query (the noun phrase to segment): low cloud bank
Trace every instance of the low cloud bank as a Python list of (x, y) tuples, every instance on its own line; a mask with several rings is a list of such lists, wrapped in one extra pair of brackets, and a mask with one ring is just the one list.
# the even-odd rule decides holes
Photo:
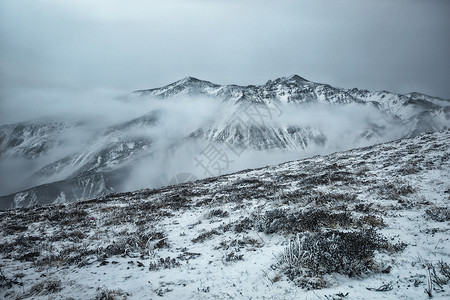
[[(232, 122), (229, 116), (243, 108), (224, 103), (217, 99), (201, 97), (181, 97), (174, 99), (153, 99), (128, 94), (121, 91), (101, 90), (86, 92), (51, 90), (1, 94), (0, 115), (2, 125), (27, 121), (27, 124), (42, 123), (51, 120), (69, 124), (61, 133), (43, 132), (40, 140), (51, 141), (55, 146), (38, 158), (28, 159), (11, 151), (5, 150), (5, 142), (2, 146), (4, 152), (0, 158), (0, 194), (4, 195), (37, 185), (67, 178), (76, 172), (83, 159), (87, 160), (112, 144), (130, 140), (145, 139), (151, 141), (150, 146), (128, 160), (119, 162), (117, 166), (109, 166), (107, 170), (125, 166), (131, 170), (118, 188), (122, 191), (167, 185), (176, 174), (187, 173), (197, 178), (215, 176), (248, 168), (260, 167), (319, 154), (324, 154), (391, 140), (401, 137), (405, 130), (398, 121), (368, 105), (334, 105), (318, 104), (297, 106), (293, 105), (280, 106), (279, 114), (273, 114), (265, 122), (271, 127), (284, 129), (288, 127), (311, 128), (325, 136), (323, 144), (310, 143), (304, 150), (282, 150), (258, 151), (243, 147), (239, 148), (222, 143), (211, 143), (204, 139), (190, 139), (186, 137), (200, 128), (206, 129)], [(64, 159), (74, 160), (53, 175), (36, 177), (36, 172), (56, 162), (63, 164)], [(206, 170), (200, 162), (208, 151), (211, 157), (213, 149), (218, 160)], [(153, 113), (156, 117), (153, 122), (141, 117)], [(129, 141), (131, 152), (134, 145)]]

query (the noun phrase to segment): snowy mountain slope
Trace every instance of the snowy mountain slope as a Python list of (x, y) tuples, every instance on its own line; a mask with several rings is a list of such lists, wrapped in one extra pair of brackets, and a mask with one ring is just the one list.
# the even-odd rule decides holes
[(411, 93), (403, 95), (395, 94), (386, 91), (378, 92), (372, 92), (365, 90), (360, 90), (355, 88), (348, 91), (349, 94), (366, 102), (372, 102), (384, 110), (404, 120), (408, 119), (420, 113), (427, 111), (439, 110), (441, 108), (450, 106), (450, 101), (436, 97), (432, 97), (424, 94), (416, 93)]
[(144, 95), (161, 98), (170, 98), (174, 96), (186, 95), (195, 96), (201, 94), (207, 95), (216, 94), (220, 90), (220, 86), (207, 81), (203, 81), (192, 77), (188, 77), (161, 88), (150, 89), (146, 90), (139, 90), (134, 92)]
[(433, 109), (419, 113), (408, 119), (406, 123), (409, 130), (408, 134), (405, 136), (414, 136), (419, 134), (423, 132), (429, 132), (438, 131), (448, 127), (448, 125), (450, 118), (450, 106), (441, 107)]
[(200, 95), (213, 97), (217, 97), (227, 102), (235, 103), (241, 101), (250, 101), (254, 103), (265, 103), (273, 101), (284, 103), (300, 103), (316, 101), (320, 101), (330, 103), (349, 103), (362, 102), (345, 91), (328, 85), (311, 82), (297, 75), (293, 75), (288, 77), (279, 78), (275, 80), (269, 80), (265, 85), (257, 86), (252, 85), (248, 86), (227, 85), (223, 86), (191, 77), (186, 78), (161, 88), (134, 91), (135, 93), (144, 96), (149, 96), (163, 99), (186, 95), (195, 96)]
[(246, 126), (232, 123), (220, 128), (214, 127), (205, 133), (203, 129), (193, 133), (191, 137), (200, 138), (204, 138), (213, 142), (223, 142), (235, 146), (259, 150), (277, 150), (281, 149), (296, 150), (304, 150), (309, 146), (309, 142), (318, 145), (323, 145), (326, 139), (324, 134), (320, 130), (308, 127), (303, 128), (296, 126), (273, 128), (265, 126), (259, 126), (255, 124), (250, 125), (246, 122)]
[(426, 289), (436, 300), (450, 297), (450, 209), (450, 131), (446, 130), (368, 147), (295, 161), (157, 189), (115, 194), (87, 201), (5, 211), (1, 212), (1, 286), (0, 293), (4, 299), (39, 299), (72, 297), (76, 299), (91, 299), (109, 296), (118, 299), (194, 298), (199, 299), (223, 298), (282, 299), (427, 299)]
[(63, 133), (75, 125), (66, 122), (39, 120), (34, 122), (25, 122), (7, 125), (0, 125), (0, 158), (17, 157), (24, 157), (30, 159), (36, 158), (54, 148), (61, 142)]
[(14, 194), (14, 197), (9, 199), (6, 196), (5, 202), (12, 202), (13, 204), (6, 207), (29, 207), (39, 205), (43, 205), (55, 203), (62, 203), (73, 202), (82, 199), (88, 199), (96, 197), (100, 195), (106, 195), (115, 191), (108, 187), (118, 184), (112, 181), (115, 177), (117, 182), (117, 178), (121, 175), (96, 172), (95, 174), (76, 177), (77, 178), (63, 180), (41, 185), (25, 191)]
[[(152, 139), (145, 134), (145, 130), (155, 125), (157, 112), (152, 112), (136, 119), (109, 127), (82, 144), (75, 152), (70, 151), (68, 155), (41, 166), (25, 179), (25, 186), (32, 187), (18, 193), (2, 197), (0, 203), (1, 208), (33, 205), (64, 201), (71, 202), (81, 199), (87, 199), (108, 194), (121, 185), (121, 179), (126, 177), (131, 167), (142, 154), (148, 155), (152, 150)], [(44, 152), (38, 155), (45, 155)]]
[[(275, 162), (263, 157), (261, 153), (284, 155), (298, 154), (304, 156), (336, 151), (374, 144), (426, 132), (439, 131), (450, 127), (450, 101), (417, 93), (399, 95), (386, 92), (372, 92), (357, 89), (347, 90), (309, 81), (297, 75), (268, 81), (265, 85), (255, 86), (220, 85), (190, 77), (178, 81), (161, 88), (136, 91), (130, 101), (152, 103), (154, 108), (142, 112), (142, 116), (102, 127), (89, 125), (79, 122), (40, 121), (0, 126), (0, 166), (2, 174), (19, 173), (19, 175), (0, 185), (0, 193), (7, 196), (0, 197), (0, 208), (15, 207), (16, 203), (35, 203), (36, 194), (40, 203), (60, 202), (59, 194), (64, 193), (67, 201), (77, 200), (80, 194), (96, 197), (111, 191), (124, 191), (128, 188), (166, 185), (176, 173), (189, 172), (200, 178), (203, 174), (191, 164), (188, 169), (183, 169), (187, 161), (193, 161), (195, 156), (202, 151), (201, 146), (210, 143), (215, 147), (228, 149), (228, 155), (236, 157), (234, 166), (225, 172), (238, 171), (241, 164), (247, 167), (256, 167)], [(216, 103), (220, 109), (183, 119), (173, 110), (187, 100), (193, 104), (185, 106), (188, 116), (196, 110), (202, 110), (202, 104), (198, 104), (198, 99), (206, 99), (206, 103)], [(83, 177), (83, 182), (104, 188), (91, 190), (97, 193), (80, 193), (78, 184), (70, 188), (70, 183), (77, 182)], [(138, 177), (148, 177), (142, 184), (134, 185), (136, 172)], [(252, 152), (260, 158), (249, 164)], [(151, 170), (151, 177), (135, 168)], [(55, 190), (45, 200), (44, 190)], [(159, 166), (159, 161), (167, 160), (168, 167)], [(247, 152), (247, 158), (239, 157), (242, 152)], [(23, 200), (14, 201), (16, 196)], [(173, 153), (171, 158), (165, 153)]]
[[(257, 86), (240, 86), (232, 85), (222, 86), (190, 77), (184, 79), (162, 88), (147, 90), (141, 90), (134, 92), (144, 97), (149, 96), (165, 99), (187, 95), (193, 96), (200, 95), (218, 98), (227, 103), (237, 104), (236, 112), (231, 117), (225, 118), (225, 125), (214, 124), (209, 128), (202, 128), (203, 135), (211, 141), (226, 141), (230, 143), (242, 144), (244, 139), (252, 148), (259, 149), (263, 147), (287, 149), (304, 149), (305, 141), (314, 142), (318, 136), (323, 136), (322, 132), (311, 137), (311, 132), (321, 130), (316, 127), (312, 130), (307, 126), (301, 129), (306, 133), (294, 138), (294, 143), (289, 143), (292, 129), (278, 125), (253, 127), (257, 137), (242, 137), (246, 134), (232, 122), (236, 120), (247, 119), (252, 112), (247, 111), (250, 103), (252, 109), (256, 108), (260, 112), (253, 112), (253, 116), (261, 118), (263, 114), (272, 116), (283, 113), (283, 104), (293, 104), (302, 106), (320, 103), (335, 105), (344, 104), (365, 104), (372, 105), (393, 118), (397, 118), (405, 124), (407, 134), (403, 136), (413, 136), (419, 133), (445, 129), (449, 127), (450, 121), (448, 110), (450, 106), (450, 101), (417, 93), (402, 95), (394, 94), (386, 91), (378, 92), (357, 89), (347, 90), (309, 81), (297, 75), (269, 80), (265, 85)], [(424, 113), (430, 114), (430, 118), (423, 118)], [(369, 136), (361, 132), (361, 136)], [(295, 140), (301, 140), (297, 144)], [(264, 134), (259, 134), (262, 130)]]

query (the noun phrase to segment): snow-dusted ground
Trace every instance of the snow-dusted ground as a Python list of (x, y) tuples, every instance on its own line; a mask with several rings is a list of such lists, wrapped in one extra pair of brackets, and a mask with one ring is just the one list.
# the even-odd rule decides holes
[[(157, 299), (161, 297), (172, 299), (425, 299), (431, 283), (433, 299), (448, 299), (450, 295), (450, 208), (450, 130), (374, 146), (306, 159), (154, 190), (141, 190), (70, 204), (20, 209), (0, 212), (1, 227), (0, 262), (0, 297), (7, 299)], [(286, 255), (288, 248), (311, 236), (325, 236), (332, 232), (327, 249), (320, 246), (320, 241), (308, 245), (321, 253), (307, 252), (308, 244), (304, 242), (300, 258), (291, 256), (291, 265)], [(326, 263), (313, 270), (307, 260), (312, 257), (342, 260), (342, 265), (330, 266)], [(342, 244), (335, 236), (354, 237), (355, 246)], [(367, 249), (367, 255), (350, 263), (358, 254), (352, 249)], [(357, 240), (365, 233), (374, 238)], [(334, 267), (338, 272), (327, 272)]]

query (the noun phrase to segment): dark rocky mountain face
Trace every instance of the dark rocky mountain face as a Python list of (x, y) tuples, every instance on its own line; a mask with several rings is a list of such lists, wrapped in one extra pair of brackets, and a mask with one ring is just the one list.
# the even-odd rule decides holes
[(30, 159), (34, 159), (46, 153), (53, 148), (57, 146), (64, 131), (68, 130), (72, 125), (65, 122), (51, 122), (39, 121), (37, 122), (27, 122), (16, 124), (4, 125), (0, 126), (0, 157), (22, 157)]
[[(285, 160), (369, 145), (405, 137), (415, 136), (424, 132), (439, 131), (450, 127), (450, 101), (417, 93), (402, 95), (382, 91), (377, 92), (355, 89), (348, 90), (306, 80), (298, 75), (271, 80), (259, 86), (220, 85), (190, 77), (160, 88), (135, 91), (129, 101), (155, 104), (155, 109), (142, 112), (142, 116), (126, 121), (93, 130), (84, 123), (53, 120), (41, 120), (0, 126), (0, 164), (2, 176), (15, 169), (21, 175), (1, 185), (1, 195), (12, 193), (0, 199), (0, 208), (6, 208), (56, 202), (68, 202), (101, 196), (114, 191), (165, 185), (178, 173), (187, 172), (199, 177), (217, 175), (245, 168), (261, 166)], [(74, 132), (83, 137), (75, 143), (71, 138)], [(213, 171), (202, 166), (222, 163)], [(213, 104), (215, 109), (203, 109), (203, 103)], [(182, 114), (173, 114), (173, 108), (177, 108)]]

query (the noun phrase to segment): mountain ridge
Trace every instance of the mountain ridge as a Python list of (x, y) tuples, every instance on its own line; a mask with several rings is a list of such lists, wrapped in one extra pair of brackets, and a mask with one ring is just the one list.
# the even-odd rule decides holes
[[(62, 123), (53, 130), (47, 129), (51, 125), (29, 122), (0, 126), (0, 162), (12, 159), (43, 163), (30, 169), (34, 171), (29, 174), (22, 188), (17, 188), (15, 192), (0, 198), (0, 206), (8, 207), (14, 203), (14, 197), (19, 196), (18, 192), (29, 191), (29, 204), (34, 202), (33, 189), (43, 184), (56, 191), (59, 184), (68, 201), (76, 201), (77, 197), (68, 195), (84, 195), (86, 187), (74, 186), (74, 190), (67, 189), (63, 181), (84, 178), (85, 185), (97, 185), (97, 178), (106, 178), (98, 183), (102, 188), (87, 197), (93, 197), (124, 189), (116, 178), (127, 178), (137, 165), (151, 161), (173, 160), (166, 155), (158, 152), (175, 152), (189, 144), (213, 143), (218, 147), (232, 148), (228, 155), (240, 159), (239, 154), (245, 150), (260, 153), (311, 153), (332, 147), (343, 149), (341, 145), (345, 140), (348, 147), (381, 142), (431, 131), (439, 131), (450, 127), (450, 101), (417, 93), (401, 95), (387, 92), (371, 92), (366, 90), (337, 88), (327, 84), (315, 83), (296, 74), (267, 81), (264, 85), (221, 85), (191, 77), (187, 77), (162, 87), (132, 92), (133, 99), (142, 102), (166, 105), (163, 110), (155, 108), (144, 112), (139, 116), (92, 132), (82, 123)], [(182, 136), (175, 132), (178, 140), (165, 142), (167, 149), (159, 149), (165, 128), (173, 110), (185, 97), (193, 102), (206, 98), (207, 102), (219, 104), (220, 110), (203, 121)], [(83, 135), (89, 130), (89, 138), (79, 144), (67, 140), (66, 136), (72, 129)], [(339, 128), (342, 123), (349, 123), (347, 131), (334, 133), (334, 127)], [(170, 181), (171, 174), (156, 179), (157, 185)], [(102, 186), (103, 181), (116, 183), (109, 186)], [(42, 202), (49, 203), (57, 199), (48, 199)], [(194, 154), (186, 158), (193, 160)]]

